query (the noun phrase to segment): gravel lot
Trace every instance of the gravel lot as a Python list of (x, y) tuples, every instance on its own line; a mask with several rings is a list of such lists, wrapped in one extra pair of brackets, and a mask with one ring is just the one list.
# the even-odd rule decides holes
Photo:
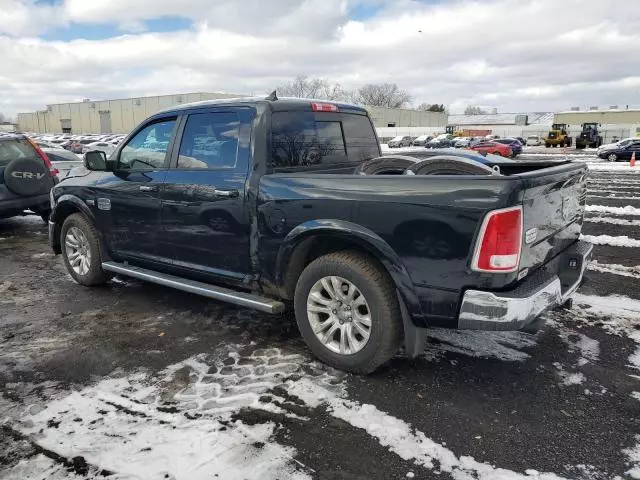
[[(148, 284), (118, 277), (105, 288), (88, 289), (73, 283), (59, 259), (48, 252), (46, 226), (35, 216), (0, 221), (0, 413), (0, 479), (72, 479), (81, 478), (220, 479), (271, 478), (383, 479), (419, 478), (458, 479), (591, 479), (640, 478), (640, 167), (598, 162), (591, 152), (573, 153), (576, 161), (587, 161), (592, 169), (584, 235), (596, 244), (595, 257), (572, 310), (550, 312), (546, 328), (537, 334), (431, 331), (425, 354), (411, 362), (400, 353), (389, 365), (368, 377), (345, 375), (321, 366), (310, 357), (292, 322)], [(547, 158), (548, 152), (529, 149), (525, 158)]]

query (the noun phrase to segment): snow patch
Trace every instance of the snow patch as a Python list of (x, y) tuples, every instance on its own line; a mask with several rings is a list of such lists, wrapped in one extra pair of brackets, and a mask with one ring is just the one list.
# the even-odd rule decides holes
[(640, 479), (640, 435), (635, 437), (637, 442), (635, 446), (631, 448), (622, 451), (629, 457), (629, 462), (632, 466), (632, 468), (626, 472), (631, 478), (636, 479)]
[(586, 217), (584, 222), (595, 223), (603, 223), (619, 225), (628, 226), (640, 226), (640, 220), (619, 219), (611, 217), (594, 216), (596, 217)]
[(615, 264), (601, 264), (597, 261), (593, 261), (588, 264), (587, 269), (591, 271), (595, 271), (600, 272), (635, 278), (640, 278), (640, 266), (636, 266), (632, 267)]
[(608, 195), (598, 195), (588, 194), (587, 196), (590, 198), (601, 198), (608, 199), (629, 200), (636, 200), (640, 199), (640, 196), (636, 196), (620, 195), (613, 193), (612, 193)]
[(540, 473), (530, 470), (525, 475), (513, 471), (495, 467), (487, 463), (482, 463), (469, 456), (456, 456), (451, 450), (427, 437), (424, 433), (415, 429), (407, 423), (380, 410), (373, 405), (360, 403), (339, 397), (304, 378), (288, 384), (288, 392), (304, 401), (307, 405), (314, 406), (324, 404), (331, 415), (365, 431), (380, 443), (401, 458), (437, 472), (447, 472), (457, 479), (498, 480), (555, 480), (562, 478), (552, 473)]
[(566, 371), (562, 365), (558, 362), (554, 362), (553, 364), (556, 369), (561, 380), (563, 385), (567, 386), (576, 385), (580, 385), (586, 381), (586, 377), (580, 372), (576, 372), (572, 373)]
[(596, 361), (599, 359), (600, 351), (600, 346), (598, 341), (580, 333), (570, 330), (563, 330), (558, 332), (558, 336), (567, 344), (571, 352), (580, 352), (580, 357), (577, 363), (578, 366), (582, 366), (590, 362)]
[(250, 426), (232, 416), (245, 408), (259, 409), (300, 418), (272, 403), (260, 401), (261, 396), (283, 383), (289, 375), (302, 373), (311, 377), (328, 392), (342, 392), (341, 387), (332, 387), (330, 383), (341, 377), (327, 373), (326, 367), (310, 362), (303, 356), (286, 354), (275, 348), (258, 350), (249, 355), (240, 355), (238, 346), (218, 347), (216, 356), (199, 355), (169, 367), (155, 378), (141, 372), (125, 377), (104, 379), (96, 385), (51, 402), (43, 409), (28, 410), (17, 428), (34, 438), (39, 445), (67, 458), (82, 456), (91, 464), (116, 473), (117, 478), (164, 478), (197, 480), (213, 478), (216, 474), (225, 479), (264, 478), (308, 478), (308, 469), (294, 459), (295, 449), (276, 444), (271, 439), (277, 424), (268, 421)]
[(629, 162), (618, 162), (614, 163), (597, 163), (589, 164), (589, 170), (600, 171), (615, 171), (616, 173), (627, 174), (640, 174), (640, 169), (631, 168)]
[(19, 463), (12, 468), (0, 473), (0, 480), (24, 480), (28, 479), (59, 480), (73, 480), (77, 479), (92, 480), (98, 478), (105, 478), (89, 472), (86, 476), (80, 476), (68, 471), (64, 465), (55, 462), (42, 454), (25, 459), (20, 460)]
[(596, 236), (590, 235), (581, 235), (579, 239), (596, 245), (607, 245), (619, 247), (630, 247), (635, 248), (640, 247), (640, 240), (634, 239), (627, 236), (620, 236), (600, 235)]
[(621, 215), (640, 216), (640, 209), (629, 205), (622, 207), (616, 207), (600, 205), (585, 205), (585, 212), (594, 212), (605, 213), (613, 215)]

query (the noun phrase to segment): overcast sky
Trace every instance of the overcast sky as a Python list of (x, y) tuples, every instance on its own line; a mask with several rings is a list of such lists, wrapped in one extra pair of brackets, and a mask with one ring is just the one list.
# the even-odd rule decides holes
[(205, 91), (260, 95), (299, 74), (322, 77), (352, 89), (366, 83), (393, 82), (410, 92), (416, 105), (424, 101), (448, 105), (454, 114), (468, 105), (496, 106), (500, 112), (563, 110), (573, 106), (640, 105), (640, 0), (185, 0), (0, 0), (0, 112), (8, 114), (45, 108), (46, 103)]

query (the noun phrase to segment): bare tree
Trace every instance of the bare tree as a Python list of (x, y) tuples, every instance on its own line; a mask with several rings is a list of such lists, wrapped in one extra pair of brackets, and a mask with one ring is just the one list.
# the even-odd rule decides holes
[(421, 103), (417, 108), (417, 110), (436, 112), (444, 112), (446, 111), (444, 105), (445, 104), (435, 104)]
[(305, 75), (298, 75), (295, 79), (277, 87), (276, 91), (280, 96), (302, 98), (312, 98), (330, 100), (351, 101), (354, 97), (354, 92), (343, 89), (339, 83), (330, 83), (328, 80), (320, 78), (310, 78)]
[(1, 112), (0, 113), (0, 124), (10, 121), (8, 120), (10, 119)]
[(467, 106), (464, 112), (465, 115), (485, 115), (489, 113), (489, 112), (485, 110), (478, 106)]
[(358, 90), (358, 103), (371, 106), (377, 106), (391, 108), (400, 108), (410, 103), (411, 97), (409, 93), (399, 88), (397, 84), (383, 83), (385, 84), (369, 84), (364, 86)]

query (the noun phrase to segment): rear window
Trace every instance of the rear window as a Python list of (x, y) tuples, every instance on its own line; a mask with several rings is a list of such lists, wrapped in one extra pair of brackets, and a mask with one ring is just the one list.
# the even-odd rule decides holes
[(289, 171), (301, 171), (319, 169), (326, 165), (357, 164), (379, 155), (379, 148), (376, 136), (369, 118), (363, 115), (338, 113), (290, 112), (275, 112), (272, 117), (272, 168)]
[(40, 160), (33, 148), (26, 140), (20, 139), (13, 140), (0, 141), (0, 167), (5, 167), (13, 160), (26, 158)]

